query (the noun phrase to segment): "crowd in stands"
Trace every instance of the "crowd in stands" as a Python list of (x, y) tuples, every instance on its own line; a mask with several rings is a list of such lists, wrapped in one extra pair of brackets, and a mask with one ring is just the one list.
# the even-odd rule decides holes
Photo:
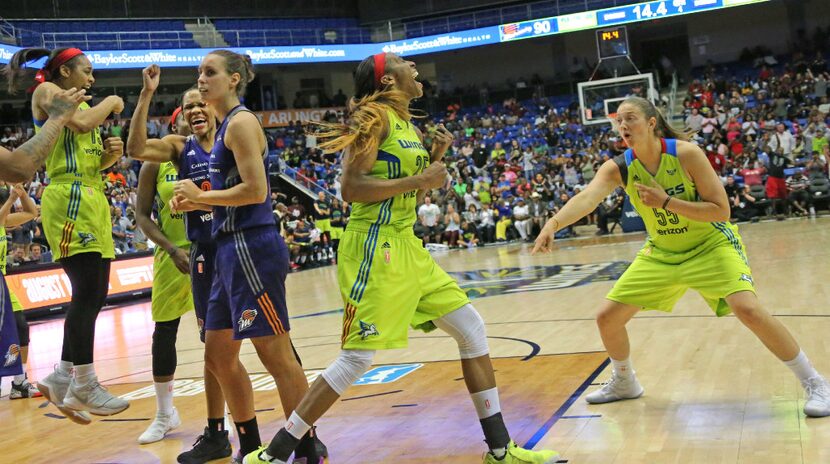
[(830, 190), (827, 185), (827, 164), (830, 159), (830, 134), (827, 127), (830, 104), (828, 97), (828, 83), (830, 76), (825, 56), (818, 52), (809, 57), (798, 51), (786, 65), (773, 67), (774, 60), (762, 58), (760, 68), (720, 69), (710, 66), (703, 71), (702, 77), (691, 82), (684, 105), (686, 125), (699, 132), (698, 141), (705, 150), (713, 168), (723, 179), (733, 207), (733, 216), (741, 220), (753, 219), (772, 211), (781, 220), (787, 215), (814, 215), (817, 208), (826, 207)]
[[(512, 99), (480, 106), (451, 105), (437, 115), (417, 120), (428, 148), (437, 127), (443, 123), (455, 136), (455, 143), (445, 157), (452, 180), (446, 188), (430, 191), (417, 212), (416, 233), (427, 243), (458, 247), (472, 247), (516, 240), (533, 241), (546, 221), (591, 181), (602, 163), (626, 149), (607, 125), (582, 126), (577, 101), (536, 97), (523, 103)], [(799, 52), (783, 65), (762, 56), (756, 64), (738, 64), (727, 67), (707, 66), (690, 82), (681, 121), (697, 132), (696, 139), (725, 185), (732, 207), (733, 221), (751, 221), (763, 216), (815, 215), (817, 210), (830, 207), (830, 182), (827, 177), (830, 146), (828, 84), (830, 75), (825, 57), (816, 51), (809, 55)], [(310, 211), (295, 197), (290, 199), (276, 190), (271, 197), (275, 213), (291, 250), (293, 268), (308, 268), (335, 262), (339, 233), (348, 221), (350, 207), (340, 198), (339, 159), (336, 154), (322, 154), (315, 137), (298, 122), (267, 131), (274, 166), (319, 196)], [(119, 254), (148, 249), (148, 240), (134, 224), (138, 163), (125, 159), (104, 174), (112, 209), (113, 235)], [(10, 231), (11, 266), (49, 259), (49, 253), (39, 220)], [(620, 189), (604, 200), (582, 224), (596, 224), (598, 234), (608, 234), (621, 216), (625, 193)], [(3, 129), (0, 144), (13, 148), (23, 142), (32, 131), (10, 127)], [(27, 187), (37, 203), (48, 180), (42, 170)], [(129, 124), (107, 123), (105, 133), (126, 138)], [(154, 122), (147, 135), (161, 137), (170, 129)], [(558, 232), (558, 238), (576, 235), (573, 227)], [(330, 112), (325, 119), (335, 120), (343, 116)]]
[[(419, 208), (416, 231), (426, 243), (441, 243), (451, 247), (468, 247), (513, 240), (533, 240), (546, 220), (589, 183), (601, 164), (625, 149), (607, 126), (597, 128), (581, 126), (576, 102), (564, 107), (553, 107), (548, 99), (537, 98), (520, 104), (511, 98), (499, 104), (465, 108), (452, 104), (444, 114), (420, 122), (428, 147), (437, 124), (442, 123), (456, 135), (456, 142), (446, 157), (453, 179), (448, 188), (433, 191)], [(731, 202), (733, 221), (749, 221), (764, 216), (814, 216), (817, 210), (830, 208), (830, 183), (827, 179), (827, 165), (830, 160), (830, 133), (827, 129), (829, 107), (827, 87), (830, 76), (824, 55), (796, 53), (788, 64), (777, 65), (767, 58), (754, 66), (718, 69), (708, 65), (689, 85), (681, 122), (697, 132), (696, 140), (723, 181)], [(338, 165), (334, 155), (323, 155), (299, 127), (289, 127), (276, 133), (281, 159), (309, 186), (312, 181), (339, 198)], [(619, 190), (607, 198), (585, 222), (597, 225), (597, 234), (607, 234), (622, 212), (624, 193)], [(573, 227), (559, 232), (560, 238), (574, 235)]]

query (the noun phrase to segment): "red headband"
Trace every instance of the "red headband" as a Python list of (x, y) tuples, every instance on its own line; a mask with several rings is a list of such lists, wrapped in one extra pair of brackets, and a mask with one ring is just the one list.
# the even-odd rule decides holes
[(386, 58), (386, 53), (384, 52), (373, 55), (374, 61), (374, 70), (375, 84), (376, 88), (380, 88), (381, 84), (381, 78), (386, 74), (385, 70)]
[(84, 53), (79, 48), (68, 48), (60, 53), (50, 60), (48, 61), (47, 65), (39, 70), (36, 74), (34, 79), (36, 83), (28, 89), (27, 92), (32, 93), (36, 87), (47, 80), (50, 76), (52, 72), (73, 58)]
[(178, 106), (172, 113), (170, 121), (171, 125), (175, 126), (177, 118), (182, 111), (182, 107)]

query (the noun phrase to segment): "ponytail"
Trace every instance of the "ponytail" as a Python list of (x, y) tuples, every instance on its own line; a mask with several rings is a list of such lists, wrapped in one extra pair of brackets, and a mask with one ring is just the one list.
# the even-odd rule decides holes
[(349, 148), (355, 159), (377, 151), (387, 115), (387, 111), (391, 109), (404, 121), (409, 121), (412, 117), (409, 107), (409, 98), (404, 92), (397, 90), (381, 90), (358, 99), (352, 98), (349, 103), (349, 120), (345, 123), (312, 122), (312, 124), (321, 128), (316, 134), (318, 138), (327, 139), (318, 146), (326, 153), (333, 153)]
[(410, 98), (403, 92), (381, 83), (380, 79), (386, 71), (385, 64), (386, 55), (377, 54), (367, 57), (359, 63), (354, 72), (355, 93), (349, 104), (348, 110), (350, 114), (346, 123), (336, 123), (314, 122), (310, 123), (322, 129), (314, 135), (324, 140), (319, 146), (325, 153), (333, 153), (349, 148), (355, 159), (377, 151), (388, 110), (393, 110), (403, 121), (409, 121), (413, 116), (409, 108)]
[(650, 101), (641, 97), (628, 97), (622, 103), (636, 106), (642, 111), (645, 116), (646, 120), (652, 117), (656, 118), (655, 135), (659, 137), (687, 141), (691, 141), (697, 132), (685, 127), (681, 129), (675, 127), (667, 121), (665, 117), (659, 109)]
[[(58, 74), (56, 68), (64, 65), (72, 67), (77, 56), (83, 54), (80, 50), (73, 48), (60, 48), (51, 50), (40, 48), (24, 48), (15, 53), (2, 71), (7, 80), (9, 94), (14, 94), (23, 87), (20, 82), (30, 82), (32, 77), (36, 77), (35, 87), (42, 81), (53, 81)], [(48, 57), (42, 68), (39, 70), (27, 67), (26, 64), (43, 58)], [(64, 53), (56, 62), (52, 60)], [(33, 86), (30, 91), (34, 90)]]
[[(39, 48), (24, 48), (15, 53), (3, 70), (8, 85), (7, 89), (9, 94), (15, 94), (22, 88), (21, 81), (29, 82), (36, 71), (26, 67), (26, 63), (37, 60), (50, 55), (51, 51), (47, 49)], [(23, 78), (29, 77), (28, 80)]]

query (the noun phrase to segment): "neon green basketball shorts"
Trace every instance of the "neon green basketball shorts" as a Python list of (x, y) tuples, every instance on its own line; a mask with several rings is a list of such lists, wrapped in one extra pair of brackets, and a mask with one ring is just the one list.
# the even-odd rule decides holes
[(623, 274), (605, 298), (624, 304), (639, 306), (646, 310), (656, 310), (671, 312), (675, 304), (689, 288), (698, 291), (719, 318), (732, 312), (724, 299), (728, 296), (743, 291), (755, 292), (751, 271), (745, 256), (745, 249), (739, 236), (735, 233), (731, 240), (721, 240), (713, 245), (702, 246), (685, 253), (672, 253), (659, 250), (648, 244), (640, 251), (631, 265)]
[(329, 232), (331, 232), (332, 228), (330, 219), (317, 219), (314, 224), (317, 229), (322, 233)]
[(53, 183), (46, 187), (42, 199), (42, 218), (44, 231), (55, 261), (77, 254), (91, 252), (100, 253), (104, 259), (115, 257), (109, 204), (102, 189), (98, 187), (76, 182), (74, 183)]
[(350, 224), (341, 239), (339, 248), (338, 281), (345, 306), (341, 341), (343, 349), (373, 350), (402, 348), (408, 346), (408, 326), (427, 332), (435, 329), (433, 321), (469, 303), (469, 299), (454, 279), (438, 266), (411, 229), (401, 230), (386, 226), (363, 227), (357, 224)]
[[(163, 250), (157, 247), (154, 256), (154, 262), (151, 307), (151, 314), (154, 322), (164, 322), (173, 320), (194, 309), (193, 294), (192, 296), (190, 275), (181, 273), (176, 267), (171, 257)], [(189, 255), (189, 250), (185, 250)]]

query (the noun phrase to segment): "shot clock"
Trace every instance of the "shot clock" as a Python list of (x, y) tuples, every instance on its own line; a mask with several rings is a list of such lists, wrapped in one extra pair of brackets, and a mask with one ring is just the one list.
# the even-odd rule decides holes
[(629, 51), (626, 28), (625, 26), (618, 26), (612, 28), (600, 29), (596, 31), (598, 54), (600, 60), (605, 59), (625, 56), (629, 56)]

